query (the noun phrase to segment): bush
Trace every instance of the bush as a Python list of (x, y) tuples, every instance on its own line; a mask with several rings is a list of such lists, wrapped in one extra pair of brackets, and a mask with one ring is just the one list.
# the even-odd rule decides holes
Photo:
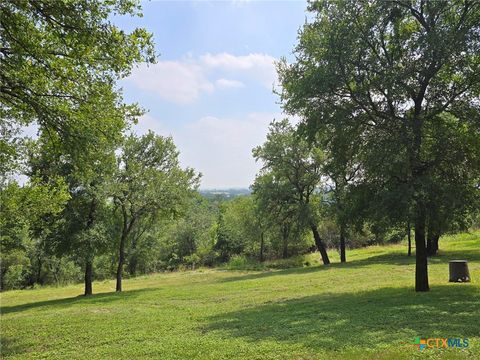
[(225, 266), (226, 269), (233, 270), (254, 270), (277, 269), (285, 269), (309, 266), (313, 265), (303, 256), (296, 256), (285, 259), (272, 260), (261, 263), (255, 260), (256, 259), (251, 259), (242, 255), (234, 255), (230, 260)]
[(200, 258), (200, 262), (203, 266), (212, 267), (216, 264), (217, 259), (219, 256), (219, 254), (211, 248), (206, 247), (204, 248), (199, 248), (196, 253), (199, 257)]
[(107, 255), (103, 255), (94, 257), (94, 280), (103, 280), (110, 279), (114, 277), (116, 272), (116, 260), (114, 257)]
[(17, 289), (27, 285), (31, 267), (30, 261), (25, 251), (21, 250), (14, 250), (8, 253), (1, 253), (0, 264), (1, 262), (0, 282), (2, 290), (13, 289)]
[(228, 262), (225, 267), (230, 270), (260, 270), (264, 269), (264, 265), (256, 261), (248, 259), (248, 258), (243, 255), (233, 255)]
[(245, 256), (241, 255), (233, 255), (227, 264), (227, 268), (231, 269), (235, 269), (244, 268), (248, 265), (248, 261)]
[(200, 257), (196, 254), (191, 254), (193, 255), (186, 256), (184, 257), (184, 261), (187, 266), (188, 266), (193, 270), (200, 265)]
[(26, 270), (24, 266), (20, 264), (16, 264), (9, 267), (5, 274), (4, 279), (5, 289), (18, 289), (23, 287), (25, 279), (26, 279)]
[(84, 275), (82, 269), (72, 261), (66, 261), (62, 264), (61, 269), (59, 276), (60, 275), (58, 280), (59, 284), (63, 285), (71, 283), (77, 283), (82, 281)]
[(286, 259), (281, 259), (270, 261), (269, 261), (264, 265), (268, 268), (273, 269), (284, 269), (300, 267), (307, 266), (311, 266), (309, 262), (308, 265), (305, 264), (305, 258), (302, 256), (296, 256)]
[(167, 264), (166, 270), (171, 271), (178, 269), (181, 263), (181, 260), (176, 253), (172, 253), (168, 261), (168, 266)]

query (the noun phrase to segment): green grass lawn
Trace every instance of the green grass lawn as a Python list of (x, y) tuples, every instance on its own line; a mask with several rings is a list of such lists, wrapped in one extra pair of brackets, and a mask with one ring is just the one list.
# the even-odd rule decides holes
[[(434, 358), (465, 359), (480, 359), (480, 232), (441, 238), (440, 254), (429, 261), (430, 293), (414, 293), (414, 257), (407, 258), (405, 245), (366, 248), (347, 252), (347, 264), (334, 263), (327, 267), (316, 265), (295, 269), (258, 272), (209, 270), (155, 275), (126, 280), (123, 293), (115, 294), (113, 280), (94, 284), (94, 296), (87, 298), (78, 295), (82, 293), (82, 285), (7, 292), (1, 294), (1, 353), (4, 358), (33, 359), (37, 358), (68, 359), (135, 359), (139, 358), (184, 359), (388, 359)], [(429, 349), (421, 351), (412, 345), (416, 336), (468, 338), (470, 345), (467, 349)], [(473, 282), (468, 284), (448, 283), (448, 260), (457, 258), (468, 259)], [(311, 263), (318, 255), (311, 255)], [(332, 252), (335, 262), (339, 258)]]

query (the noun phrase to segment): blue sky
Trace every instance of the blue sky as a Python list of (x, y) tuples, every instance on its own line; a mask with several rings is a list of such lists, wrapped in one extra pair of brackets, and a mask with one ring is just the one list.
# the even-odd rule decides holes
[(143, 27), (153, 33), (157, 51), (160, 55), (156, 65), (141, 65), (133, 71), (131, 76), (121, 82), (127, 102), (137, 102), (149, 111), (134, 129), (140, 135), (150, 129), (161, 135), (172, 135), (179, 150), (182, 165), (192, 167), (203, 174), (201, 188), (249, 187), (259, 167), (251, 156), (251, 149), (264, 141), (268, 125), (274, 119), (282, 118), (278, 97), (272, 91), (276, 78), (274, 62), (282, 56), (292, 60), (292, 51), (296, 43), (298, 30), (305, 21), (306, 13), (306, 3), (302, 1), (212, 1), (208, 2), (166, 1), (142, 2), (144, 18), (121, 17), (113, 19), (117, 25), (130, 32), (134, 27)]

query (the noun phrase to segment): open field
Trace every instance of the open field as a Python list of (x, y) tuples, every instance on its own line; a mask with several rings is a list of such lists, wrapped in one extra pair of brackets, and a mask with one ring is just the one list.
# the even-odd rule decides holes
[[(471, 359), (480, 357), (480, 232), (441, 238), (440, 255), (430, 260), (429, 272), (431, 289), (429, 293), (414, 293), (414, 257), (407, 258), (405, 245), (366, 248), (347, 252), (347, 264), (335, 263), (328, 267), (316, 266), (274, 271), (252, 272), (209, 270), (155, 275), (126, 280), (123, 294), (114, 293), (114, 280), (94, 284), (94, 296), (87, 298), (80, 296), (82, 285), (1, 293), (1, 320), (2, 354), (4, 358), (27, 359), (41, 358), (64, 359), (123, 359), (146, 358), (177, 359), (372, 359), (427, 358)], [(430, 349), (421, 351), (412, 344), (416, 336), (468, 338), (470, 345), (467, 349)], [(463, 258), (468, 260), (473, 283), (468, 284), (448, 284), (448, 259)], [(335, 262), (339, 259), (331, 252)]]

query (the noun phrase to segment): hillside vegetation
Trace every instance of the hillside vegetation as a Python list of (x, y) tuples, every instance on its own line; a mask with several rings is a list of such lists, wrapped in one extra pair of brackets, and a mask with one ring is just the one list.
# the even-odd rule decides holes
[[(480, 232), (442, 237), (439, 255), (429, 260), (430, 293), (414, 293), (412, 281), (415, 257), (406, 257), (406, 245), (376, 246), (349, 251), (348, 263), (340, 264), (334, 255), (330, 266), (317, 266), (313, 261), (319, 254), (309, 255), (312, 266), (274, 271), (244, 271), (204, 270), (158, 274), (125, 280), (123, 293), (115, 293), (115, 281), (94, 282), (95, 295), (88, 297), (78, 296), (83, 292), (80, 284), (60, 288), (48, 287), (25, 291), (9, 291), (1, 294), (1, 328), (2, 357), (16, 359), (54, 358), (59, 359), (122, 359), (145, 358), (180, 359), (345, 359), (354, 358), (377, 359), (426, 358), (471, 359), (480, 357), (480, 285)], [(469, 338), (468, 349), (420, 350), (412, 344), (416, 337), (450, 337)], [(457, 258), (467, 259), (473, 282), (468, 284), (448, 283), (448, 261)]]

